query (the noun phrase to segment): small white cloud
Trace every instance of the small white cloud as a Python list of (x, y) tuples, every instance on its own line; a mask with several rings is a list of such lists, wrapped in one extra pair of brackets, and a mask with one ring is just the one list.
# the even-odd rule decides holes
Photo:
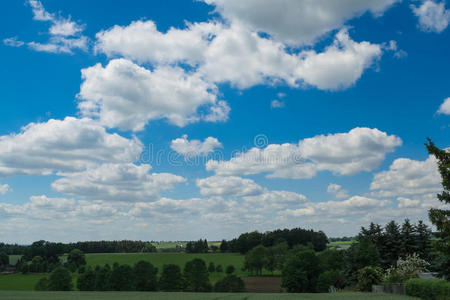
[(342, 189), (342, 186), (337, 184), (331, 183), (330, 183), (327, 188), (327, 192), (334, 195), (337, 198), (347, 198), (348, 196), (348, 191), (344, 189)]
[(271, 108), (281, 108), (285, 107), (285, 105), (284, 101), (276, 100), (277, 99), (271, 101)]
[(439, 33), (446, 29), (450, 21), (450, 10), (445, 10), (445, 1), (438, 3), (431, 0), (427, 0), (422, 3), (422, 5), (418, 6), (412, 5), (410, 6), (413, 12), (419, 19), (419, 27), (422, 31), (429, 32), (434, 32)]
[(215, 148), (221, 148), (222, 144), (219, 142), (217, 138), (211, 137), (205, 138), (203, 142), (200, 140), (188, 140), (188, 135), (183, 135), (182, 137), (171, 141), (171, 149), (182, 155), (186, 157), (205, 156), (210, 153), (214, 151)]
[(257, 184), (252, 180), (239, 177), (235, 176), (213, 176), (202, 179), (197, 179), (196, 184), (200, 189), (200, 193), (204, 196), (248, 196), (261, 194), (263, 190), (262, 187)]
[(446, 98), (439, 108), (437, 112), (439, 114), (441, 114), (450, 115), (450, 97)]
[(7, 46), (14, 47), (20, 47), (24, 45), (24, 42), (17, 39), (19, 38), (16, 37), (9, 37), (11, 38), (7, 38), (3, 39), (3, 43)]
[(0, 195), (4, 195), (8, 192), (12, 191), (11, 187), (7, 184), (0, 184)]

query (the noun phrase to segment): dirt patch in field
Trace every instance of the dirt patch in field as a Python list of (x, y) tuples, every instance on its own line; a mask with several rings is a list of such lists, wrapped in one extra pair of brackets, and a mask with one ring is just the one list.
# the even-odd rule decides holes
[(244, 277), (242, 278), (245, 284), (247, 292), (254, 293), (279, 293), (281, 290), (281, 277), (267, 277), (263, 276), (265, 277)]

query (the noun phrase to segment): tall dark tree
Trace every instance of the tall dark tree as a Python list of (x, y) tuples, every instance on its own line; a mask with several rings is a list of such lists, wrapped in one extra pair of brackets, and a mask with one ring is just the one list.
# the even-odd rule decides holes
[(246, 270), (250, 271), (251, 274), (262, 275), (262, 272), (263, 268), (267, 265), (267, 248), (262, 245), (260, 245), (255, 247), (251, 250), (245, 255), (244, 268)]
[(173, 292), (180, 291), (183, 289), (184, 285), (184, 281), (182, 277), (181, 270), (179, 266), (174, 264), (163, 265), (162, 273), (160, 278), (159, 285), (160, 290), (169, 292)]
[(431, 241), (431, 237), (432, 233), (429, 227), (421, 220), (420, 219), (418, 223), (415, 227), (415, 242), (417, 251), (416, 252), (421, 258), (427, 261), (430, 261), (431, 257), (431, 247), (432, 249)]
[(9, 256), (4, 252), (0, 252), (0, 267), (9, 264)]
[(224, 241), (223, 239), (220, 245), (220, 251), (223, 252), (228, 252), (229, 250), (228, 242), (224, 239)]
[(209, 282), (209, 275), (206, 264), (202, 259), (196, 258), (186, 263), (184, 270), (183, 276), (185, 281), (185, 290), (191, 292), (208, 292), (212, 290), (212, 287)]
[(305, 251), (301, 251), (290, 256), (287, 260), (282, 272), (282, 285), (286, 288), (288, 292), (293, 292), (297, 293), (304, 292), (315, 292), (315, 291), (320, 270), (319, 269), (319, 261), (313, 250), (307, 250)]
[(399, 226), (395, 221), (391, 221), (386, 225), (385, 230), (385, 236), (384, 234), (385, 239), (382, 251), (381, 251), (381, 259), (383, 267), (387, 268), (395, 264), (399, 257), (401, 252), (401, 246), (402, 241)]
[(157, 277), (158, 269), (149, 262), (145, 261), (139, 261), (134, 267), (134, 275), (136, 279), (135, 285), (137, 291), (157, 291)]
[(81, 291), (92, 291), (96, 290), (96, 283), (95, 285), (96, 274), (94, 270), (89, 266), (85, 271), (85, 272), (79, 275), (77, 279), (77, 288)]
[(405, 219), (404, 223), (402, 224), (401, 231), (401, 247), (400, 256), (404, 258), (408, 255), (419, 252), (418, 251), (418, 246), (416, 242), (415, 230), (414, 226), (410, 223), (409, 219)]
[(133, 270), (130, 266), (126, 265), (115, 265), (111, 274), (110, 278), (110, 282), (112, 290), (117, 291), (131, 291), (135, 290), (135, 280), (136, 282), (135, 276)]
[(73, 271), (74, 271), (80, 267), (81, 266), (86, 264), (85, 255), (82, 251), (78, 249), (74, 249), (68, 254), (67, 261), (68, 264), (70, 269)]
[(112, 272), (111, 268), (108, 263), (103, 267), (97, 266), (95, 269), (95, 290), (98, 291), (108, 291), (112, 289), (110, 282), (110, 280)]
[[(436, 208), (431, 208), (429, 211), (429, 216), (430, 220), (436, 227), (439, 233), (439, 240), (435, 242), (436, 247), (442, 254), (446, 256), (446, 261), (440, 274), (445, 275), (450, 280), (450, 210), (443, 208), (440, 209)], [(443, 191), (436, 197), (444, 204), (450, 204), (450, 151), (437, 148), (433, 142), (428, 138), (428, 143), (425, 144), (430, 154), (435, 156), (437, 160), (439, 170), (442, 180)]]
[(61, 266), (59, 267), (58, 267), (51, 273), (49, 278), (48, 287), (50, 291), (68, 291), (72, 290), (72, 277), (70, 271), (66, 268), (65, 268)]

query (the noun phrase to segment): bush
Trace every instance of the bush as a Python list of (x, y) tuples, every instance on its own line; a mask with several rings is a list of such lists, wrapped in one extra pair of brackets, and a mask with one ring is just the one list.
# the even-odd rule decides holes
[(221, 265), (217, 265), (216, 268), (216, 272), (219, 273), (223, 272), (223, 267)]
[(450, 282), (443, 280), (419, 279), (410, 279), (406, 281), (405, 288), (406, 294), (410, 296), (418, 297), (425, 300), (444, 300), (450, 298)]
[(174, 264), (167, 264), (169, 265), (164, 265), (163, 268), (159, 283), (159, 287), (162, 291), (173, 292), (180, 291), (183, 289), (184, 285), (184, 281), (181, 274), (181, 270), (179, 266)]
[(59, 266), (51, 273), (49, 278), (48, 287), (50, 291), (68, 291), (72, 290), (72, 277), (70, 272), (67, 268), (60, 266)]
[(49, 289), (49, 281), (47, 277), (44, 277), (40, 279), (35, 286), (34, 290), (35, 289), (37, 291), (48, 291)]
[(134, 267), (134, 273), (136, 281), (135, 283), (137, 291), (157, 291), (157, 277), (158, 269), (149, 262), (145, 261), (139, 261)]
[(429, 263), (422, 259), (415, 253), (412, 255), (408, 255), (405, 259), (401, 259), (401, 258), (397, 260), (396, 267), (392, 267), (387, 270), (384, 279), (385, 283), (404, 283), (409, 279), (416, 278), (418, 273), (426, 271), (426, 267), (429, 266)]
[(215, 267), (214, 263), (212, 262), (210, 262), (209, 265), (208, 269), (209, 273), (214, 273), (216, 268)]
[(236, 268), (232, 265), (228, 265), (226, 269), (226, 274), (231, 275), (233, 272), (234, 274), (235, 269)]
[(379, 284), (382, 280), (382, 269), (378, 267), (368, 266), (358, 270), (358, 281), (357, 286), (359, 290), (364, 291), (371, 291), (372, 289), (372, 285)]
[(240, 292), (245, 292), (245, 284), (243, 280), (235, 275), (227, 275), (227, 276), (215, 283), (214, 290), (216, 292), (233, 292), (231, 293)]
[(205, 263), (202, 259), (196, 258), (186, 263), (184, 270), (183, 275), (185, 282), (185, 291), (192, 292), (209, 292), (213, 289), (209, 281), (209, 274)]
[(77, 281), (77, 288), (81, 291), (94, 291), (96, 287), (95, 285), (96, 273), (90, 268), (92, 267), (88, 267), (87, 270), (79, 275)]
[(339, 271), (335, 270), (329, 270), (331, 271), (326, 271), (320, 274), (317, 280), (317, 284), (316, 291), (320, 293), (325, 293), (329, 292), (331, 286), (332, 287), (338, 287), (342, 286), (339, 284), (341, 277), (341, 275)]

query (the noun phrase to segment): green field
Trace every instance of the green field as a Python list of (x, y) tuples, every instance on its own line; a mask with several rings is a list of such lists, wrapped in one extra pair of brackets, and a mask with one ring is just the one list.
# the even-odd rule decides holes
[(58, 299), (79, 300), (105, 300), (109, 299), (142, 300), (146, 299), (159, 300), (170, 300), (174, 299), (191, 300), (218, 300), (222, 299), (233, 300), (254, 300), (258, 299), (267, 300), (274, 300), (278, 299), (287, 300), (295, 299), (300, 300), (348, 300), (362, 300), (367, 299), (372, 300), (416, 300), (417, 298), (402, 296), (376, 294), (358, 293), (313, 294), (255, 294), (245, 293), (241, 294), (193, 293), (147, 293), (125, 292), (3, 292), (0, 292), (0, 299), (23, 300), (54, 300)]
[(39, 280), (43, 277), (47, 276), (47, 274), (28, 274), (24, 275), (20, 273), (15, 274), (7, 275), (0, 275), (0, 290), (14, 290), (27, 291), (34, 290), (34, 287)]
[(338, 247), (344, 249), (345, 249), (349, 248), (352, 244), (356, 242), (356, 240), (351, 240), (353, 241), (340, 241), (330, 242), (328, 245), (328, 246), (333, 247)]

